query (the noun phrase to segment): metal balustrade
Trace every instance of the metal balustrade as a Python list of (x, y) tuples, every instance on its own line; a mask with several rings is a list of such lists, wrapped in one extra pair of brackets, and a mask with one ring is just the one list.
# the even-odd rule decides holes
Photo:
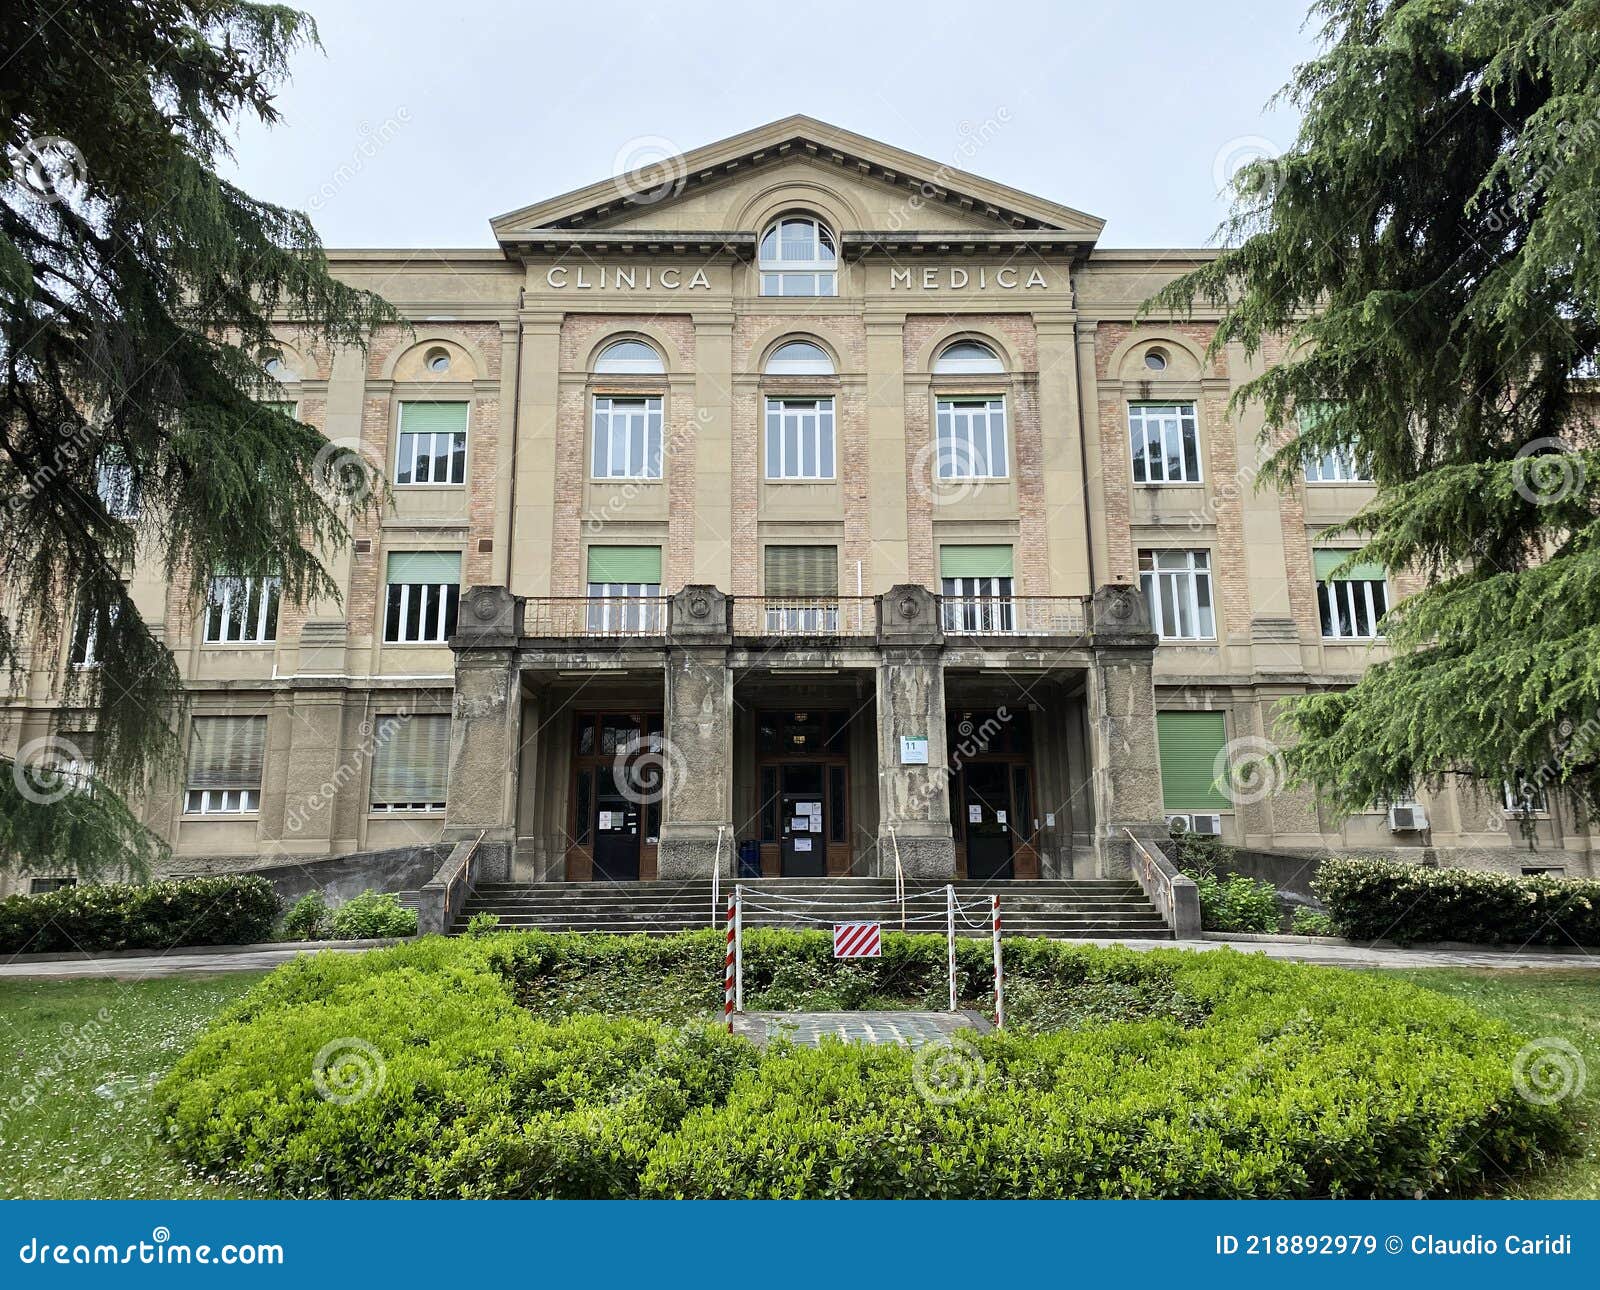
[(611, 597), (575, 597), (527, 598), (524, 613), (523, 635), (533, 637), (644, 637), (665, 635), (669, 616), (669, 597)]
[(1088, 632), (1088, 598), (1079, 596), (983, 596), (963, 597), (941, 596), (939, 600), (940, 625), (945, 634), (997, 636), (1081, 636)]
[(877, 606), (874, 597), (837, 597), (736, 597), (733, 603), (733, 630), (735, 635), (777, 637), (875, 637), (877, 630)]

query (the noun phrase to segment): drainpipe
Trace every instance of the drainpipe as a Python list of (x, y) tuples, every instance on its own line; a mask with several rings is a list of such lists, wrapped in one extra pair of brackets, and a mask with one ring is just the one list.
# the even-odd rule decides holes
[(1076, 315), (1076, 282), (1074, 278), (1073, 285), (1074, 326), (1073, 364), (1080, 428), (1080, 471), (1082, 476), (1085, 525), (1084, 535), (1090, 575), (1089, 595), (1094, 595), (1096, 581), (1095, 550), (1092, 509), (1090, 504), (1087, 444), (1090, 431), (1086, 408), (1090, 391), (1086, 391), (1080, 383), (1080, 364), (1078, 352), (1078, 336), (1079, 322)]

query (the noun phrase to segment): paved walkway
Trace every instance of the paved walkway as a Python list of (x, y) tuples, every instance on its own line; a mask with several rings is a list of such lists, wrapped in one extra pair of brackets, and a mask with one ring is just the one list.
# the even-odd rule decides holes
[(894, 1044), (915, 1048), (931, 1043), (945, 1043), (959, 1030), (987, 1032), (992, 1026), (981, 1014), (966, 1009), (957, 1013), (921, 1011), (870, 1011), (848, 1012), (746, 1013), (735, 1017), (735, 1032), (763, 1047), (769, 1039), (784, 1038), (801, 1045), (818, 1046), (823, 1038), (830, 1036), (849, 1042), (873, 1044)]
[[(1181, 949), (1195, 953), (1229, 948), (1239, 952), (1264, 954), (1274, 958), (1348, 968), (1473, 968), (1507, 970), (1600, 970), (1600, 950), (1592, 954), (1558, 954), (1535, 950), (1408, 950), (1283, 941), (1267, 942), (1175, 942), (1133, 938), (1120, 940), (1089, 938), (1077, 943), (1105, 946), (1119, 945), (1138, 950)], [(147, 956), (40, 962), (0, 962), (0, 978), (61, 979), (96, 977), (135, 979), (195, 973), (218, 973), (268, 970), (292, 959), (305, 950), (289, 946), (238, 953), (202, 951)], [(334, 952), (360, 952), (368, 946), (337, 946)]]

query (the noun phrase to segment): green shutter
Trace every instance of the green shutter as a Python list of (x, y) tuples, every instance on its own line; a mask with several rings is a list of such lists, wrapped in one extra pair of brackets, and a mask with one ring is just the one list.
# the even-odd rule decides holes
[(460, 584), (461, 557), (459, 552), (431, 552), (393, 552), (388, 555), (388, 584)]
[[(1355, 554), (1354, 550), (1319, 548), (1313, 551), (1316, 577), (1318, 581), (1327, 581), (1335, 571)], [(1358, 563), (1341, 575), (1341, 580), (1360, 581), (1386, 581), (1386, 571), (1380, 563)]]
[(1208, 811), (1230, 810), (1232, 805), (1215, 781), (1217, 759), (1225, 745), (1225, 716), (1221, 713), (1199, 712), (1161, 712), (1156, 715), (1164, 806), (1167, 811)]
[(292, 400), (264, 400), (261, 405), (290, 417), (295, 417), (296, 403)]
[(194, 717), (192, 723), (186, 788), (192, 789), (260, 789), (265, 751), (266, 717)]
[(596, 583), (661, 585), (661, 550), (659, 546), (591, 546), (588, 550), (588, 583)]
[(835, 597), (838, 593), (838, 572), (837, 549), (832, 546), (767, 546), (764, 557), (764, 594), (769, 597)]
[(1301, 432), (1307, 432), (1315, 429), (1332, 414), (1338, 410), (1338, 404), (1327, 401), (1309, 401), (1300, 404), (1296, 410), (1297, 421)]
[(446, 800), (451, 717), (447, 714), (385, 716), (379, 720), (376, 737), (378, 745), (374, 755), (370, 799), (373, 806), (385, 806), (397, 804), (442, 802)]
[(1014, 577), (1013, 550), (1010, 545), (945, 545), (940, 548), (940, 566), (941, 578), (994, 577)]
[(469, 404), (465, 402), (403, 402), (400, 406), (400, 430), (407, 433), (450, 432), (463, 433), (467, 430)]

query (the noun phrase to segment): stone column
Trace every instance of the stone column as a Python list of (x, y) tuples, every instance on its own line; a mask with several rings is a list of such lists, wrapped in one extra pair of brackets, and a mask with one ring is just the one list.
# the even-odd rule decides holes
[(452, 842), (483, 836), (475, 871), (480, 880), (508, 877), (516, 835), (516, 804), (522, 704), (518, 647), (523, 604), (504, 587), (479, 585), (464, 597), (457, 633), (450, 643), (455, 655), (455, 682), (451, 730), (449, 794), (442, 840)]
[[(878, 875), (893, 876), (896, 853), (907, 877), (949, 880), (956, 872), (950, 812), (942, 658), (943, 642), (935, 596), (924, 587), (902, 583), (878, 599), (879, 655), (876, 677), (879, 798)], [(927, 764), (902, 761), (902, 738), (926, 739)]]
[(1119, 584), (1099, 587), (1092, 602), (1092, 637), (1095, 659), (1089, 692), (1097, 848), (1102, 877), (1121, 877), (1130, 872), (1130, 845), (1125, 828), (1145, 838), (1165, 837), (1153, 672), (1156, 642), (1143, 593), (1133, 586)]
[(732, 824), (733, 678), (728, 662), (729, 632), (729, 601), (716, 587), (690, 584), (673, 596), (670, 608), (664, 691), (665, 764), (663, 771), (662, 825), (658, 849), (658, 876), (663, 879), (710, 879), (718, 847), (718, 827), (722, 827), (722, 873), (731, 874), (735, 842)]

